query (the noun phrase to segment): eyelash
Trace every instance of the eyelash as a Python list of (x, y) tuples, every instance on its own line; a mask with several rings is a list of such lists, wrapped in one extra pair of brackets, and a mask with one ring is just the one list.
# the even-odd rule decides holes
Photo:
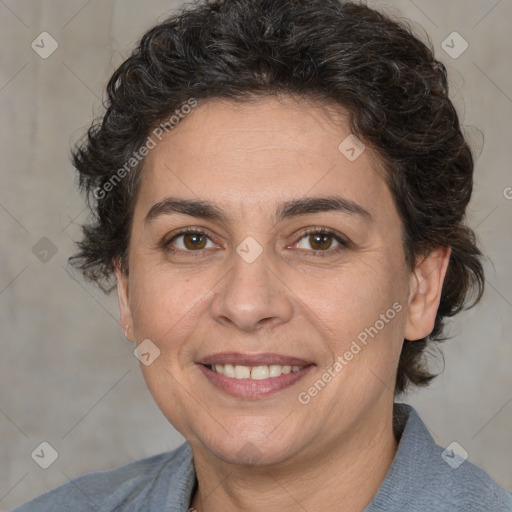
[[(313, 250), (299, 249), (299, 251), (305, 251), (312, 254), (315, 257), (324, 257), (337, 254), (349, 247), (349, 243), (334, 231), (328, 228), (317, 227), (315, 228), (310, 228), (301, 233), (297, 241), (292, 245), (296, 245), (305, 237), (317, 234), (330, 235), (339, 245), (332, 249), (331, 248), (324, 250)], [(198, 251), (177, 249), (172, 246), (172, 242), (181, 236), (189, 234), (206, 235), (210, 241), (213, 241), (206, 232), (195, 228), (186, 228), (181, 231), (162, 243), (163, 249), (174, 254), (181, 252), (189, 253), (195, 257), (201, 256), (204, 249), (199, 249)]]

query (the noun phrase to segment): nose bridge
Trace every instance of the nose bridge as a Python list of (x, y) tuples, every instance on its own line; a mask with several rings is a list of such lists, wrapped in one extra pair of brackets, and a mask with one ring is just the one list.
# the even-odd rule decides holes
[(249, 237), (240, 244), (232, 255), (232, 267), (212, 305), (212, 315), (216, 321), (233, 324), (242, 330), (256, 330), (260, 324), (272, 322), (277, 323), (289, 320), (292, 312), (292, 306), (289, 299), (275, 274), (270, 268), (269, 256), (257, 242)]

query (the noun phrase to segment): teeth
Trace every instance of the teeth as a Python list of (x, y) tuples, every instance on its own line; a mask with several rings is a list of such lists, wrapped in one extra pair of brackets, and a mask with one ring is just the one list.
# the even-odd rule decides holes
[(269, 378), (270, 374), (269, 370), (269, 366), (264, 365), (260, 366), (252, 367), (251, 372), (251, 379), (256, 380), (261, 380)]
[(278, 365), (262, 365), (251, 367), (249, 366), (226, 364), (227, 365), (217, 364), (210, 367), (212, 370), (227, 377), (239, 379), (244, 379), (261, 380), (274, 377), (278, 377), (283, 374), (287, 374), (301, 370), (302, 366)]
[[(236, 379), (249, 379), (251, 374), (251, 368), (247, 366), (236, 365), (234, 368), (235, 376)], [(216, 371), (218, 371), (217, 366), (216, 364)], [(217, 365), (220, 367), (223, 365)]]
[(280, 376), (283, 372), (283, 367), (280, 365), (269, 365), (269, 377), (276, 377)]
[[(235, 370), (234, 366), (230, 364), (225, 364), (222, 372), (222, 370), (218, 373), (221, 373), (228, 377), (233, 378), (235, 378)], [(215, 365), (218, 366), (222, 367), (222, 365)]]

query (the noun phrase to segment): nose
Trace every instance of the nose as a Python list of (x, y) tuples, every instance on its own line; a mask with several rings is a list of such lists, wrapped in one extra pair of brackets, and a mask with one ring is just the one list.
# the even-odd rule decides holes
[(289, 321), (293, 312), (293, 307), (286, 292), (287, 288), (271, 269), (264, 252), (254, 261), (249, 263), (237, 254), (233, 254), (233, 267), (226, 277), (211, 304), (211, 313), (213, 318), (221, 324), (235, 326), (242, 331), (253, 331), (265, 326), (269, 327)]

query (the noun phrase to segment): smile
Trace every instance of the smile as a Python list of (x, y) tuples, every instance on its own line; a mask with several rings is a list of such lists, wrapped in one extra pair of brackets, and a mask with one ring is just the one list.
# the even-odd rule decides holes
[(276, 354), (245, 354), (230, 352), (209, 355), (197, 362), (196, 366), (206, 378), (207, 382), (217, 390), (232, 396), (247, 399), (259, 399), (290, 387), (314, 369), (316, 365), (309, 361), (291, 356)]

